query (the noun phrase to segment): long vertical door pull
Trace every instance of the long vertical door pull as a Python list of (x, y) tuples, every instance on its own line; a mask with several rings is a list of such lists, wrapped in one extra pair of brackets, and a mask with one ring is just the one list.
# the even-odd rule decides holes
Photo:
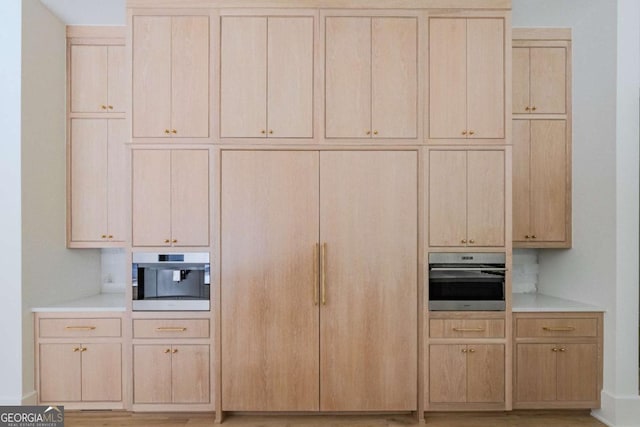
[(313, 264), (314, 268), (313, 272), (314, 276), (314, 284), (313, 295), (314, 305), (316, 306), (318, 305), (318, 301), (319, 273), (318, 269), (319, 243), (316, 243), (314, 247), (314, 255), (313, 260), (314, 258)]
[(321, 250), (321, 276), (322, 274), (321, 283), (321, 287), (322, 285), (321, 291), (322, 295), (321, 297), (322, 305), (326, 305), (326, 243), (323, 243)]

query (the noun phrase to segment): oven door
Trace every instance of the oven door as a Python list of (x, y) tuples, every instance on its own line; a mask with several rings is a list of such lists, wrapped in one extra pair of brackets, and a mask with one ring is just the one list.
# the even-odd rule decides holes
[(496, 272), (472, 271), (449, 271), (445, 272), (431, 271), (429, 279), (429, 310), (462, 311), (468, 310), (479, 311), (505, 311), (505, 280), (504, 275)]

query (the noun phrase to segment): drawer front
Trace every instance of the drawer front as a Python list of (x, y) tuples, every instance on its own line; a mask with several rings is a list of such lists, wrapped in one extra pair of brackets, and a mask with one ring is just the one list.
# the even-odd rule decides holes
[(209, 319), (133, 319), (133, 338), (208, 338), (210, 334), (209, 329)]
[(547, 318), (518, 318), (516, 325), (516, 336), (520, 338), (527, 337), (539, 338), (540, 337), (597, 337), (597, 318), (557, 318), (549, 317)]
[(121, 337), (121, 319), (117, 318), (48, 318), (39, 320), (39, 336), (42, 338), (80, 338), (103, 337)]
[(503, 338), (505, 335), (505, 324), (504, 319), (430, 319), (430, 338)]

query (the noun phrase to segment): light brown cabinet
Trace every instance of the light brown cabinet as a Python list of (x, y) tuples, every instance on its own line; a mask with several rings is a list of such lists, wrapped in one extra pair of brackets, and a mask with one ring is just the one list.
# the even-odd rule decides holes
[(123, 409), (123, 366), (121, 328), (121, 319), (110, 313), (36, 313), (34, 320), (36, 332), (36, 384), (39, 404), (63, 405), (73, 409), (83, 409), (99, 407), (106, 409)]
[(70, 75), (69, 79), (70, 89), (70, 111), (74, 113), (125, 112), (125, 94), (126, 74), (125, 49), (124, 45), (104, 45), (70, 44)]
[(209, 246), (209, 235), (209, 149), (177, 150), (138, 150), (132, 151), (132, 208), (133, 246)]
[(534, 29), (520, 28), (513, 31), (513, 213), (513, 247), (532, 248), (570, 248), (572, 244), (572, 219), (571, 142), (572, 135), (571, 100), (571, 31), (567, 29)]
[(134, 404), (172, 403), (177, 404), (202, 404), (210, 402), (210, 354), (208, 345), (200, 344), (154, 344), (150, 345), (142, 344), (135, 344), (133, 349), (134, 365), (133, 386), (134, 390), (133, 399)]
[(514, 320), (514, 374), (514, 408), (528, 409), (547, 408), (596, 408), (600, 406), (600, 391), (602, 383), (602, 313), (514, 313)]
[(429, 150), (428, 217), (429, 226), (428, 233), (429, 247), (500, 247), (505, 245), (505, 150)]
[(128, 169), (129, 155), (124, 143), (127, 133), (124, 119), (85, 119), (71, 118), (69, 145), (69, 208), (68, 247), (99, 247), (124, 246), (128, 238), (127, 228), (128, 184), (125, 173)]
[(209, 16), (149, 16), (133, 15), (132, 20), (133, 79), (132, 84), (132, 134), (134, 138), (155, 138), (159, 137), (184, 138), (209, 138), (210, 73), (209, 69), (210, 41)]
[(325, 138), (417, 138), (418, 108), (418, 19), (414, 17), (404, 17), (326, 16), (325, 21)]
[(314, 16), (222, 16), (221, 21), (221, 52), (220, 137), (225, 138), (313, 138)]
[(503, 403), (505, 399), (505, 353), (503, 344), (431, 344), (429, 348), (429, 402), (437, 404), (460, 403)]
[(307, 151), (222, 151), (221, 233), (221, 293), (222, 398), (223, 410), (280, 411), (304, 410), (309, 411), (416, 410), (417, 331), (417, 221), (417, 153), (413, 151), (343, 151), (327, 152)]
[(429, 17), (429, 139), (505, 139), (505, 18), (465, 18)]
[(567, 47), (514, 47), (512, 57), (513, 81), (513, 114), (566, 114)]
[(513, 163), (513, 235), (514, 245), (525, 247), (571, 247), (570, 193), (569, 158), (567, 139), (567, 120), (513, 120)]

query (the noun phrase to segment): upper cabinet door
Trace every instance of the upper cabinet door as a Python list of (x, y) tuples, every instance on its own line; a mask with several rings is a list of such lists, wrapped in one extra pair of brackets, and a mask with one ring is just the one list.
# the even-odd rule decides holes
[(314, 24), (313, 17), (269, 17), (267, 38), (268, 64), (267, 78), (268, 82), (267, 110), (268, 120), (268, 136), (278, 138), (313, 138), (313, 104)]
[(371, 108), (372, 120), (372, 133), (374, 138), (417, 138), (417, 126), (418, 86), (417, 82), (418, 54), (417, 48), (418, 30), (417, 18), (410, 17), (404, 18), (377, 17), (372, 19), (372, 68), (371, 72), (372, 80), (372, 104)]
[(431, 18), (429, 23), (429, 138), (466, 138), (467, 130), (466, 114), (467, 108), (467, 55), (466, 51), (467, 37), (467, 19)]
[(505, 151), (468, 151), (467, 178), (467, 242), (469, 246), (479, 246), (502, 247), (505, 243)]
[(505, 138), (505, 106), (504, 29), (504, 19), (467, 19), (467, 127), (468, 137), (484, 139), (491, 138)]
[(171, 154), (171, 225), (172, 245), (177, 246), (209, 246), (209, 150), (173, 150)]
[(513, 229), (513, 241), (527, 241), (531, 235), (531, 168), (530, 157), (531, 151), (530, 136), (531, 120), (513, 120), (513, 193), (513, 209), (512, 213)]
[(517, 47), (512, 49), (512, 112), (521, 114), (530, 113), (530, 48)]
[(132, 150), (132, 227), (133, 231), (132, 242), (133, 246), (169, 246), (171, 233), (171, 150)]
[(429, 158), (429, 231), (429, 246), (465, 246), (466, 240), (467, 214), (467, 155), (466, 151), (429, 151)]
[(566, 49), (563, 47), (545, 47), (543, 48), (530, 48), (530, 59), (531, 63), (530, 80), (531, 89), (530, 102), (531, 112), (539, 114), (550, 114), (555, 113), (562, 114), (566, 113)]
[(71, 45), (71, 112), (108, 112), (107, 75), (108, 61), (107, 46), (79, 45)]
[(266, 39), (267, 17), (223, 17), (221, 27), (221, 115), (220, 119), (221, 137), (266, 137), (266, 109), (267, 43)]
[(371, 134), (371, 17), (327, 17), (325, 21), (325, 134), (326, 138), (369, 138)]
[(133, 16), (133, 107), (132, 111), (133, 137), (167, 137), (170, 126), (171, 116), (171, 17), (151, 16)]
[(182, 16), (172, 17), (171, 80), (171, 135), (175, 137), (198, 137), (202, 138), (209, 137), (209, 18), (205, 16)]
[(127, 75), (126, 77), (126, 50), (124, 46), (117, 45), (107, 46), (108, 58), (107, 78), (108, 82), (108, 101), (107, 110), (110, 112), (125, 112)]
[(208, 16), (133, 16), (133, 137), (163, 137), (196, 138), (209, 137), (209, 43), (210, 37)]

